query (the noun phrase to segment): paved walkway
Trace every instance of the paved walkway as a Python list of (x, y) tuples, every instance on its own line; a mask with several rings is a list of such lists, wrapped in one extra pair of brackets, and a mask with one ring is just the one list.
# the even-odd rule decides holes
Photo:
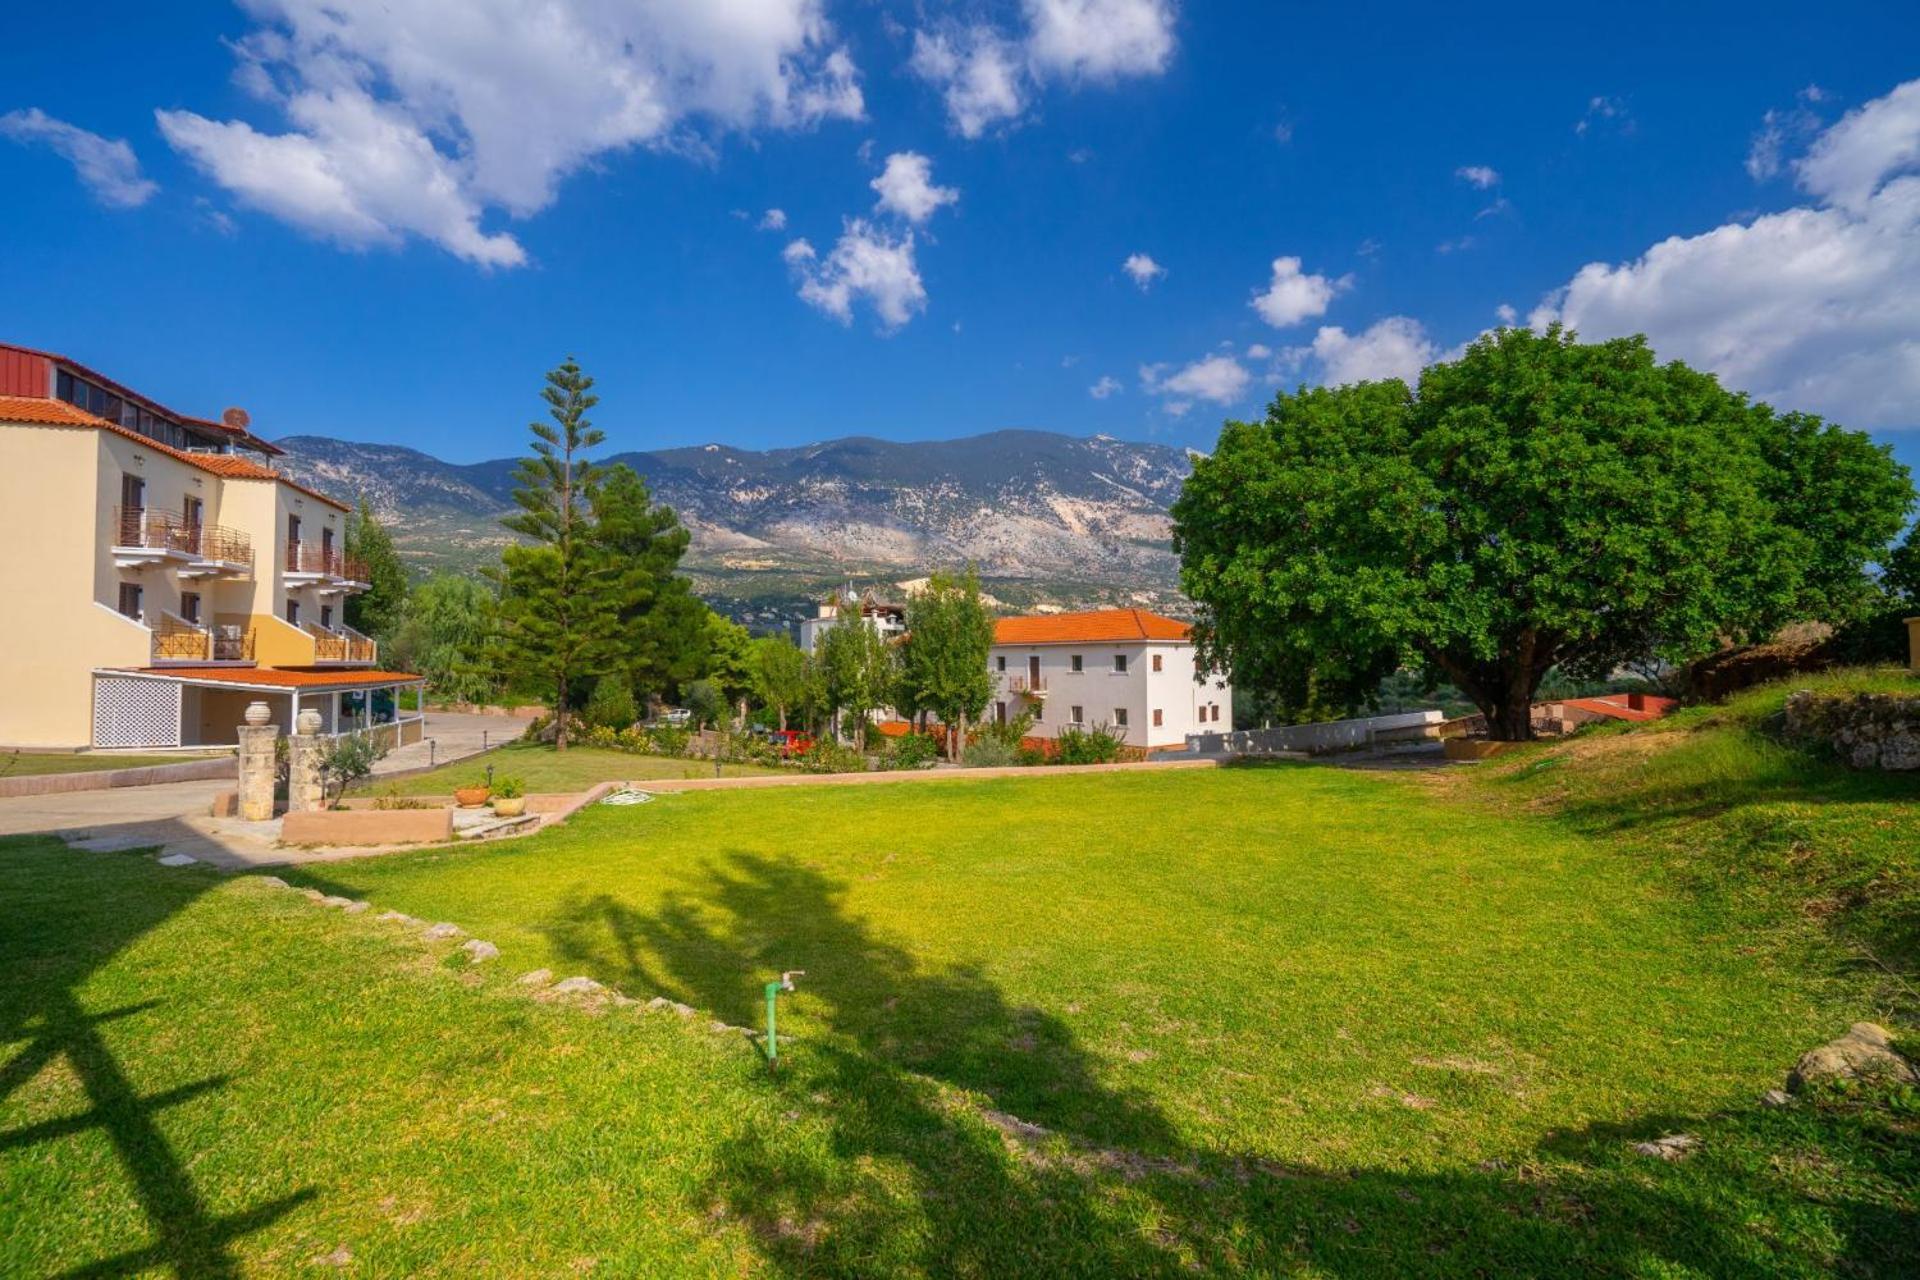
[(374, 774), (380, 776), (449, 763), (519, 738), (531, 720), (524, 717), (454, 713), (428, 710), (423, 741), (395, 749), (375, 765)]

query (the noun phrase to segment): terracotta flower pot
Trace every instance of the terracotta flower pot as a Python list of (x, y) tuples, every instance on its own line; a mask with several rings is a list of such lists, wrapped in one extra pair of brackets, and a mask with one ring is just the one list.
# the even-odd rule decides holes
[(525, 796), (508, 798), (504, 797), (498, 797), (492, 800), (492, 808), (495, 815), (504, 818), (518, 817), (524, 814), (527, 802)]
[(474, 808), (485, 804), (490, 794), (490, 788), (485, 786), (456, 788), (453, 793), (456, 805), (462, 808)]

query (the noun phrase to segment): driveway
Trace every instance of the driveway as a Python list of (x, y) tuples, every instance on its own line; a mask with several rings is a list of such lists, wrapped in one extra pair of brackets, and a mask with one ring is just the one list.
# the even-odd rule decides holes
[(395, 749), (375, 765), (374, 774), (378, 776), (441, 765), (517, 739), (531, 722), (530, 718), (428, 711), (422, 741)]

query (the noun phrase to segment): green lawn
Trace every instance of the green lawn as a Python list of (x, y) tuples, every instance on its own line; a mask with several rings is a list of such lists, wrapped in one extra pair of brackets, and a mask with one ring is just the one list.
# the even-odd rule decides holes
[[(448, 793), (454, 788), (480, 779), (489, 765), (494, 767), (496, 778), (519, 777), (529, 792), (581, 792), (600, 782), (713, 777), (714, 771), (711, 761), (645, 755), (592, 747), (570, 747), (564, 754), (547, 745), (508, 745), (420, 774), (396, 780), (374, 779), (356, 789), (356, 794), (430, 795)], [(730, 763), (723, 766), (724, 776), (747, 776), (774, 773), (781, 770), (756, 765)]]
[[(1707, 892), (1707, 846), (1736, 840), (1742, 805), (1774, 803), (1722, 779), (1725, 801), (1709, 814), (1686, 784), (1662, 800), (1657, 748), (1627, 765), (1595, 738), (1468, 773), (1384, 776), (1302, 766), (672, 795), (632, 808), (596, 807), (534, 840), (328, 864), (288, 878), (470, 929), (505, 953), (478, 973), (366, 916), (347, 918), (248, 879), (1, 840), (0, 1109), (0, 1274), (76, 1271), (139, 1249), (187, 1274), (299, 1272), (344, 1246), (367, 1274), (1192, 1275), (1900, 1275), (1920, 1266), (1915, 1112), (1842, 1102), (1774, 1111), (1753, 1105), (1803, 1049), (1888, 1006), (1885, 969), (1851, 963), (1850, 913), (1786, 911), (1799, 882), (1783, 874), (1755, 896)], [(1864, 863), (1871, 830), (1878, 880), (1910, 873), (1920, 825), (1906, 794), (1877, 783), (1846, 800), (1848, 840), (1830, 860), (1811, 800), (1796, 865)], [(702, 1016), (554, 1009), (512, 982), (536, 965), (694, 1004)], [(808, 971), (782, 1009), (785, 1071), (769, 1078), (747, 1040), (708, 1031), (707, 1017), (758, 1024), (761, 983), (784, 968)], [(1632, 1154), (1629, 1140), (1681, 1130), (1703, 1137), (1699, 1154), (1672, 1165)], [(1679, 727), (1660, 749), (1685, 752), (1755, 731), (1751, 719)], [(1834, 805), (1841, 780), (1797, 756), (1803, 784)], [(1594, 815), (1607, 770), (1613, 811), (1643, 816), (1630, 831)], [(1696, 859), (1674, 832), (1692, 822)]]
[(0, 751), (0, 777), (59, 774), (190, 763), (207, 757), (189, 755), (32, 754)]

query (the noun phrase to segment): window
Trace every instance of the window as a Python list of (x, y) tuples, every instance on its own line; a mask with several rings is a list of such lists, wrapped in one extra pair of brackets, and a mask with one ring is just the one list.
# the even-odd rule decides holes
[(1114, 708), (1112, 722), (1115, 727), (1123, 729), (1128, 726), (1128, 712), (1126, 708)]
[(289, 599), (285, 603), (285, 618), (288, 623), (297, 626), (299, 625), (299, 600)]
[(1156, 708), (1151, 711), (1151, 722), (1154, 727), (1161, 727), (1163, 724), (1163, 713), (1161, 709)]
[(201, 596), (197, 593), (183, 593), (181, 597), (181, 616), (187, 621), (197, 625), (201, 620)]
[(320, 625), (324, 628), (331, 629), (332, 625), (332, 606), (323, 604), (320, 608)]
[(1163, 668), (1162, 665), (1162, 655), (1156, 653), (1151, 656), (1151, 670), (1154, 672), (1161, 672)]
[(1221, 708), (1218, 704), (1214, 704), (1212, 710), (1212, 720), (1219, 723), (1221, 716)]
[(995, 720), (997, 724), (1003, 725), (1007, 723), (1007, 705), (1005, 701), (998, 701), (994, 704), (995, 710)]
[(995, 669), (999, 672), (1005, 672), (1007, 668), (1007, 660), (1005, 655), (996, 655), (995, 662)]
[(203, 526), (204, 512), (204, 504), (202, 499), (192, 496), (186, 496), (183, 503), (183, 519), (186, 526), (191, 529), (198, 529)]
[(139, 619), (143, 611), (142, 605), (143, 591), (139, 584), (123, 582), (119, 584), (118, 597), (118, 611), (127, 618)]
[(1127, 655), (1123, 654), (1115, 654), (1113, 660), (1113, 671), (1117, 674), (1125, 674), (1127, 671)]
[(1083, 671), (1083, 655), (1075, 654), (1070, 657), (1070, 670), (1075, 673), (1079, 673)]
[(1084, 723), (1083, 707), (1079, 705), (1075, 705), (1071, 707), (1070, 723), (1077, 725)]

